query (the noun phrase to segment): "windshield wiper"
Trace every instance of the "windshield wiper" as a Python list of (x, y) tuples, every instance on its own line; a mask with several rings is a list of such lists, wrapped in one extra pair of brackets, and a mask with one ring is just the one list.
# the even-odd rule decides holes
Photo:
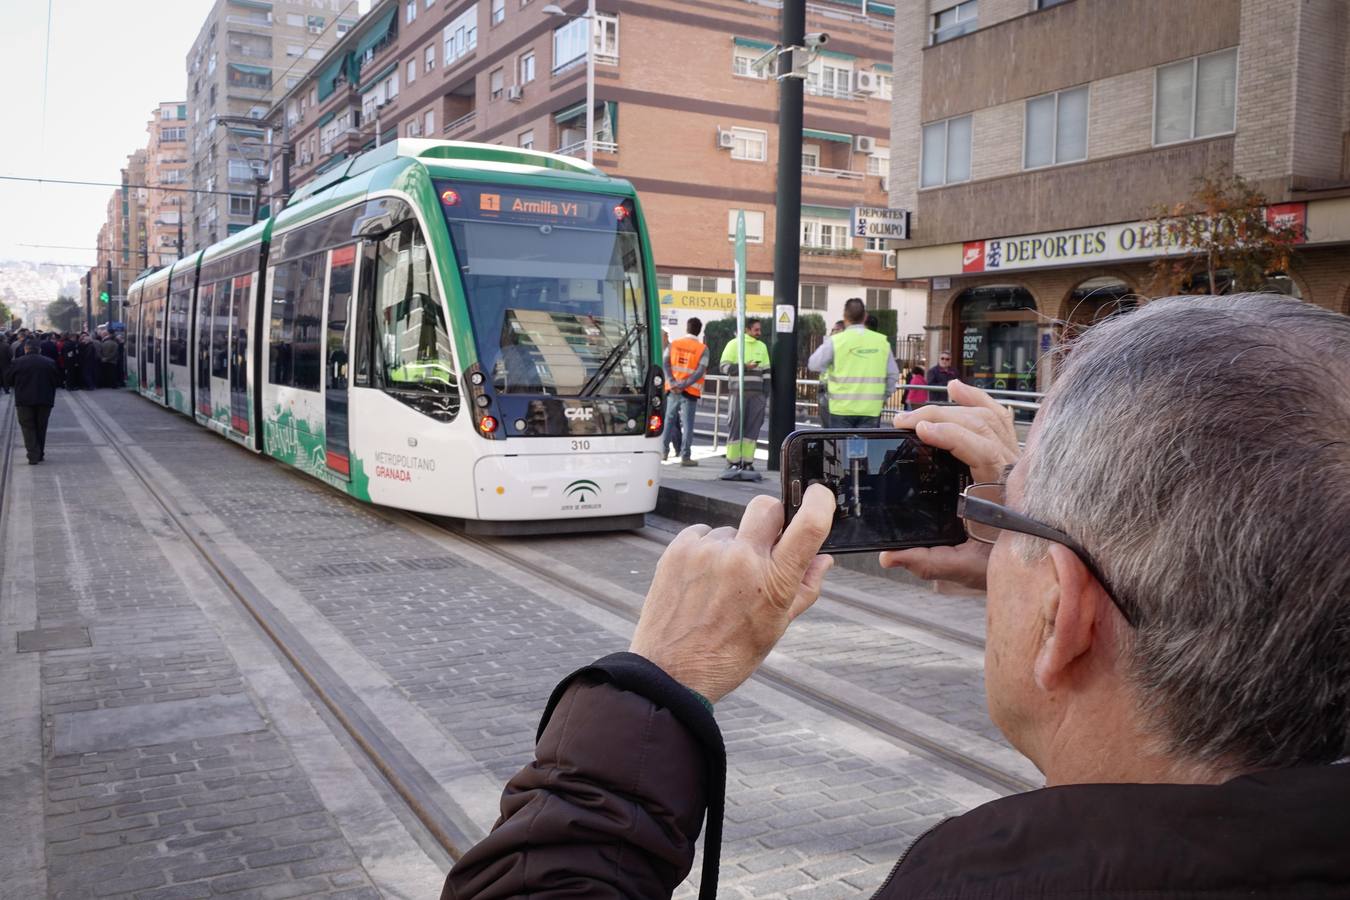
[(594, 375), (590, 377), (580, 391), (578, 396), (589, 396), (605, 382), (633, 343), (635, 338), (645, 332), (645, 326), (639, 322), (631, 326), (601, 362)]

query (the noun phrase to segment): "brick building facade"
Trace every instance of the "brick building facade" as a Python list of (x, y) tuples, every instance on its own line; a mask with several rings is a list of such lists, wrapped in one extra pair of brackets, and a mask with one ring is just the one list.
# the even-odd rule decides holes
[(1350, 312), (1350, 170), (1346, 136), (1350, 131), (1347, 8), (1335, 0), (1048, 0), (903, 0), (897, 5), (894, 67), (917, 76), (897, 82), (892, 112), (891, 205), (913, 209), (913, 236), (897, 253), (897, 277), (928, 279), (928, 354), (950, 348), (967, 376), (992, 387), (1045, 388), (1053, 374), (1036, 360), (1061, 339), (1064, 323), (1086, 324), (1147, 292), (1158, 250), (1149, 248), (1145, 225), (1160, 207), (1185, 201), (1201, 176), (1228, 170), (1246, 178), (1270, 200), (1270, 213), (1305, 226), (1305, 238), (1288, 273), (1272, 273), (1272, 286), (1332, 309)]
[[(703, 305), (721, 309), (732, 287), (733, 245), (728, 239), (737, 209), (746, 209), (750, 241), (747, 272), (750, 294), (771, 295), (777, 140), (777, 85), (750, 66), (777, 42), (780, 10), (770, 0), (713, 0), (676, 4), (650, 0), (597, 0), (594, 134), (590, 136), (595, 166), (631, 181), (642, 194), (670, 330)], [(550, 14), (541, 0), (382, 0), (273, 108), (268, 121), (293, 149), (290, 182), (292, 190), (381, 139), (426, 137), (487, 142), (584, 156), (586, 81), (584, 0), (559, 3), (561, 15)], [(898, 286), (883, 246), (850, 237), (848, 225), (853, 205), (886, 205), (893, 8), (885, 3), (840, 0), (809, 5), (807, 30), (831, 35), (807, 82), (804, 124), (802, 309), (835, 320), (848, 296), (864, 296), (874, 306), (900, 309), (900, 335), (922, 328), (922, 293)], [(280, 158), (274, 158), (271, 192), (280, 193)]]
[[(178, 188), (189, 188), (186, 132), (187, 106), (181, 100), (159, 103), (147, 125), (148, 139), (146, 150), (146, 184)], [(183, 213), (191, 207), (190, 194), (177, 190), (157, 189), (152, 187), (147, 190), (146, 217), (146, 258), (150, 267), (166, 266), (178, 257), (178, 242)]]

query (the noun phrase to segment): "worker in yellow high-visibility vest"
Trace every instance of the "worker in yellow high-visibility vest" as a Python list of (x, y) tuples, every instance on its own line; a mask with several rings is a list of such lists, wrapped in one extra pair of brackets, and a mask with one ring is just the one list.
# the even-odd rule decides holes
[(862, 299), (854, 297), (847, 300), (844, 309), (844, 330), (827, 338), (808, 360), (808, 370), (826, 373), (829, 385), (829, 428), (877, 428), (885, 401), (894, 391), (899, 379), (899, 369), (890, 351), (889, 343), (883, 335), (866, 327), (867, 314)]
[(721, 373), (731, 377), (729, 384), (731, 399), (729, 410), (727, 451), (728, 471), (736, 469), (754, 470), (754, 458), (757, 439), (764, 422), (771, 389), (769, 352), (760, 339), (762, 324), (756, 320), (745, 325), (745, 373), (743, 430), (735, 378), (741, 370), (738, 339), (734, 337), (725, 345), (720, 361)]

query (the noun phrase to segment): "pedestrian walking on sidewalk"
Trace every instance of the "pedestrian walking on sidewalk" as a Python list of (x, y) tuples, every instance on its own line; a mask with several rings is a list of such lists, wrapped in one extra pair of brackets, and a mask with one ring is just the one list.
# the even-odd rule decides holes
[[(766, 345), (759, 340), (763, 327), (757, 319), (745, 325), (745, 374), (743, 431), (739, 396), (733, 382), (728, 415), (727, 470), (721, 477), (725, 478), (735, 470), (754, 470), (754, 460), (758, 437), (766, 416), (768, 399), (771, 394), (770, 359)], [(739, 339), (734, 338), (725, 345), (720, 362), (722, 374), (734, 377), (740, 373)]]
[(118, 387), (118, 361), (120, 346), (111, 333), (105, 331), (98, 346), (98, 354), (100, 382), (100, 387)]
[(666, 383), (665, 429), (663, 435), (663, 460), (673, 443), (680, 453), (682, 466), (697, 466), (698, 462), (691, 457), (697, 407), (702, 392), (709, 353), (707, 346), (699, 338), (703, 324), (698, 317), (691, 317), (687, 324), (687, 333), (670, 344), (665, 350), (664, 363)]
[(8, 334), (0, 334), (0, 391), (7, 394), (10, 390), (5, 377), (7, 374), (12, 362), (13, 352)]
[(25, 353), (19, 358), (13, 360), (5, 377), (5, 383), (14, 387), (16, 414), (23, 436), (29, 464), (35, 465), (43, 461), (48, 423), (55, 402), (56, 390), (61, 385), (61, 373), (56, 363), (42, 354), (38, 341), (30, 340), (24, 345)]
[(884, 404), (894, 391), (899, 377), (899, 371), (885, 336), (867, 327), (867, 314), (863, 301), (857, 297), (848, 299), (844, 307), (845, 330), (829, 336), (811, 356), (807, 364), (810, 371), (827, 373), (830, 389), (830, 428), (877, 428)]

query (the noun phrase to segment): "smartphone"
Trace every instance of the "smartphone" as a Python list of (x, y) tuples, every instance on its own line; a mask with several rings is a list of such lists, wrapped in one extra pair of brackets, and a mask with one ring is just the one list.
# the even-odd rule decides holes
[(823, 429), (792, 432), (785, 440), (782, 455), (782, 487), (786, 522), (798, 512), (806, 489), (813, 484), (824, 484), (835, 497), (834, 522), (821, 552), (844, 553), (960, 544), (966, 540), (965, 526), (957, 513), (957, 500), (971, 479), (968, 467), (947, 451), (925, 445), (913, 431), (884, 429), (837, 430)]

